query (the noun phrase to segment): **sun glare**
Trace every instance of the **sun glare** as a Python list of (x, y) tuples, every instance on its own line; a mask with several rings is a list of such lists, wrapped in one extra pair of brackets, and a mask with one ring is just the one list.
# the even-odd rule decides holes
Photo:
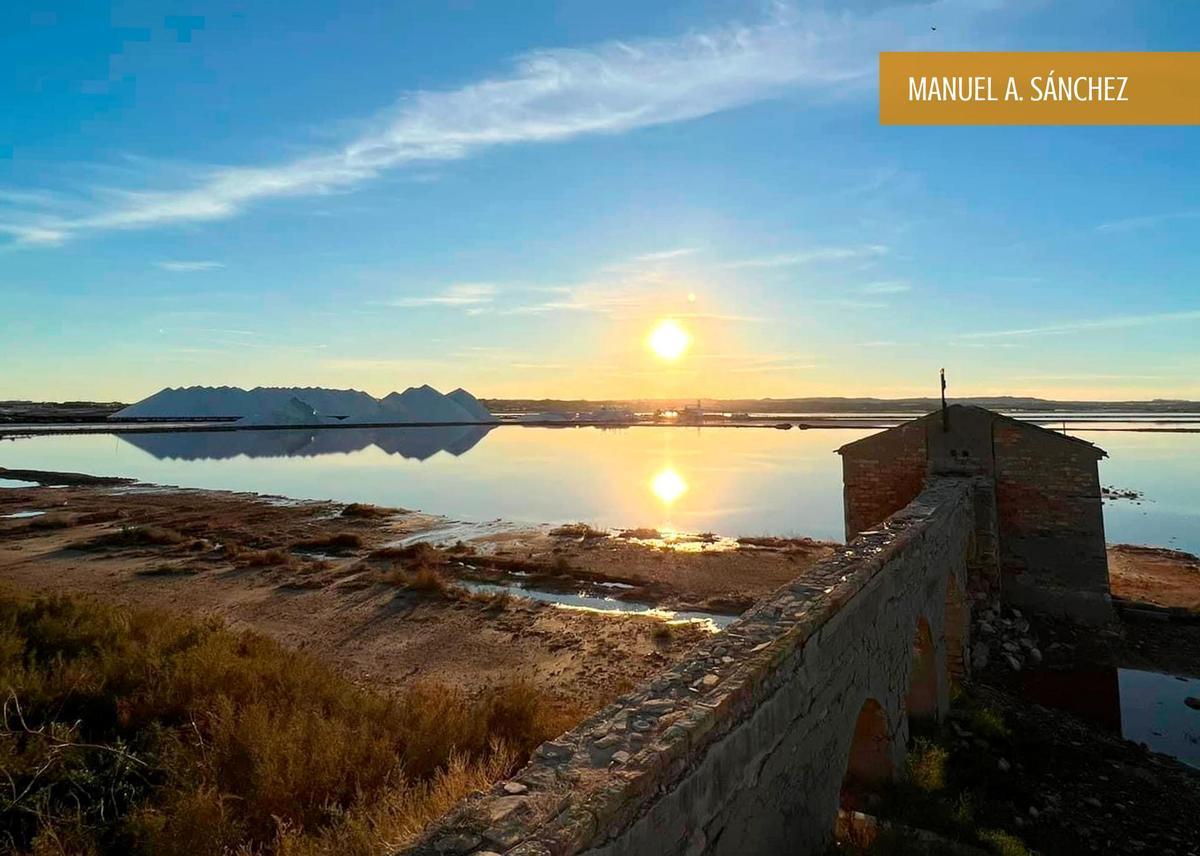
[(667, 466), (657, 473), (651, 481), (651, 488), (654, 494), (666, 505), (671, 505), (688, 490), (688, 485), (673, 467)]
[(667, 319), (660, 322), (651, 333), (648, 342), (651, 349), (660, 357), (667, 360), (674, 360), (679, 358), (687, 348), (691, 340), (690, 335), (674, 320)]

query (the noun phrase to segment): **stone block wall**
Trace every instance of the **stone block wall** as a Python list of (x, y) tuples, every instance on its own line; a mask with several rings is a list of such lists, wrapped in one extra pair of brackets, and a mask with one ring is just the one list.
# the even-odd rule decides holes
[[(945, 620), (948, 601), (961, 607), (975, 529), (971, 479), (937, 478), (906, 507), (764, 601), (669, 671), (537, 750), (528, 766), (489, 793), (467, 800), (404, 852), (415, 855), (504, 853), (508, 856), (673, 856), (687, 854), (822, 854), (831, 837), (845, 773), (862, 749), (854, 739), (861, 711), (882, 711), (884, 734), (871, 751), (899, 769), (908, 737), (908, 698), (914, 673), (937, 675), (933, 695), (938, 713), (949, 703), (949, 662), (962, 663), (966, 629)], [(917, 669), (914, 641), (932, 638), (926, 657)]]

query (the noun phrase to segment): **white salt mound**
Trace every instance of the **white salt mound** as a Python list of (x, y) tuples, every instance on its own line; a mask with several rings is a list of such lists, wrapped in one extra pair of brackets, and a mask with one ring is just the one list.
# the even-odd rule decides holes
[(377, 399), (362, 391), (318, 388), (284, 388), (260, 387), (250, 390), (231, 387), (207, 387), (167, 388), (113, 414), (112, 419), (147, 418), (173, 419), (227, 417), (237, 418), (237, 425), (261, 425), (457, 423), (490, 423), (498, 421), (472, 394), (460, 388), (446, 396), (426, 384)]
[(333, 424), (341, 421), (332, 417), (322, 417), (310, 405), (296, 397), (292, 397), (283, 407), (264, 413), (254, 414), (240, 418), (235, 424), (242, 426), (263, 426)]

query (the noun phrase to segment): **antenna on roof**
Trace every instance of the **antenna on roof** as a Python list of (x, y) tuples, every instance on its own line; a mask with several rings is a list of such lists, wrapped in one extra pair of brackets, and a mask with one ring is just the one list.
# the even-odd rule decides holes
[(945, 370), (943, 367), (940, 371), (941, 403), (942, 421), (943, 432), (948, 432), (949, 426), (948, 412), (946, 398), (946, 385)]

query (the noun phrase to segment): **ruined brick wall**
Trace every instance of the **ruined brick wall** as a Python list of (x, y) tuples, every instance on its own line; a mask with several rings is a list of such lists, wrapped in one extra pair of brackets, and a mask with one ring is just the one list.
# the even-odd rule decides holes
[(870, 529), (905, 506), (922, 491), (927, 471), (926, 427), (918, 421), (912, 421), (892, 430), (867, 438), (855, 444), (852, 450), (843, 454), (843, 482), (846, 540), (851, 540), (860, 532)]
[(489, 793), (469, 799), (435, 825), (405, 853), (423, 856), (493, 852), (513, 856), (678, 856), (701, 853), (734, 856), (823, 853), (830, 840), (859, 712), (876, 702), (885, 716), (891, 767), (900, 769), (908, 735), (906, 700), (914, 674), (914, 642), (922, 619), (932, 631), (936, 710), (945, 711), (949, 695), (948, 660), (960, 658), (968, 640), (946, 630), (945, 607), (963, 590), (974, 525), (971, 479), (939, 478), (902, 510), (757, 606), (670, 670), (537, 750), (528, 766)]
[(1085, 620), (1107, 620), (1110, 616), (1108, 570), (1096, 451), (1088, 446), (1066, 442), (1052, 434), (997, 419), (993, 429), (996, 504), (1003, 596), (1007, 601), (1045, 611), (1064, 612)]

